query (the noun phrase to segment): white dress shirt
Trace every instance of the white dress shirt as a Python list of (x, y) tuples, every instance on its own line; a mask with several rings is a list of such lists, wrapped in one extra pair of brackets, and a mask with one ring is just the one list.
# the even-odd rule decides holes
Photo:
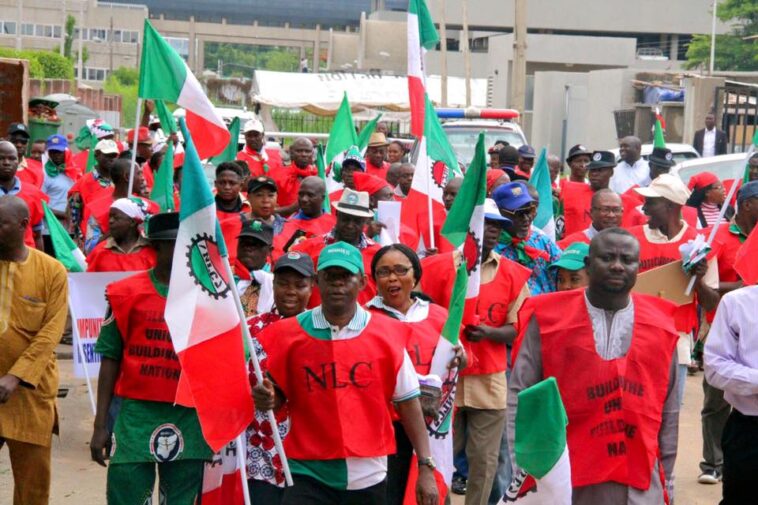
[(712, 130), (704, 129), (703, 144), (703, 150), (702, 157), (711, 157), (716, 155), (716, 129), (715, 126)]
[(649, 174), (650, 171), (648, 162), (640, 157), (633, 165), (629, 165), (626, 161), (621, 160), (614, 169), (614, 173), (610, 180), (609, 187), (618, 194), (622, 194), (635, 185), (642, 187), (648, 186), (651, 181)]
[(758, 314), (755, 309), (758, 305), (758, 286), (750, 286), (733, 291), (723, 295), (706, 341), (704, 354), (706, 379), (713, 387), (723, 390), (725, 400), (741, 413), (750, 416), (758, 416)]

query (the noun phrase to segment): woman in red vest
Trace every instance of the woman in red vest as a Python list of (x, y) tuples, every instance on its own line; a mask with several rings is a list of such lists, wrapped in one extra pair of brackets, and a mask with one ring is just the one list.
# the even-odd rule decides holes
[(127, 198), (121, 198), (112, 203), (109, 213), (109, 237), (97, 245), (87, 257), (87, 272), (123, 271), (140, 271), (147, 270), (155, 266), (156, 258), (156, 253), (143, 236), (140, 227), (145, 218), (144, 212), (136, 203)]
[[(370, 311), (388, 316), (403, 322), (411, 330), (404, 345), (419, 377), (422, 408), (427, 419), (434, 419), (439, 414), (442, 384), (456, 379), (455, 375), (444, 377), (430, 374), (432, 359), (448, 315), (446, 309), (419, 296), (412, 291), (422, 277), (421, 263), (416, 253), (403, 244), (394, 244), (381, 248), (372, 259), (371, 274), (376, 284), (378, 294), (365, 305)], [(402, 505), (412, 456), (412, 446), (397, 415), (393, 415), (397, 453), (388, 458), (388, 484), (387, 505)], [(461, 346), (456, 346), (456, 356), (450, 364), (450, 370), (457, 369), (464, 356)]]

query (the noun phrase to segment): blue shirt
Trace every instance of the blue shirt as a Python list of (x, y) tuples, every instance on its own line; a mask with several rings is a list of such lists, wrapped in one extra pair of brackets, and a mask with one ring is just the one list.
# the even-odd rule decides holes
[(68, 192), (75, 182), (63, 173), (51, 178), (46, 172), (45, 174), (41, 189), (50, 198), (49, 207), (54, 210), (62, 212), (65, 211), (68, 203)]
[[(529, 237), (525, 240), (525, 245), (544, 251), (548, 254), (549, 259), (545, 260), (544, 258), (540, 257), (531, 260), (525, 267), (533, 269), (527, 283), (532, 296), (557, 291), (556, 274), (548, 268), (550, 264), (558, 260), (560, 256), (561, 251), (553, 241), (540, 230), (532, 228)], [(500, 243), (495, 247), (494, 251), (513, 261), (518, 262), (518, 256), (514, 246)]]

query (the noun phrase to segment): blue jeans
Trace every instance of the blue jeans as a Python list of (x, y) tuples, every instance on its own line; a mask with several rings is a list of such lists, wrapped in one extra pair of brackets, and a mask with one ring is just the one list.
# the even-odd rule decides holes
[(688, 366), (685, 364), (677, 364), (677, 375), (676, 380), (677, 398), (680, 408), (683, 404), (684, 392), (687, 374)]

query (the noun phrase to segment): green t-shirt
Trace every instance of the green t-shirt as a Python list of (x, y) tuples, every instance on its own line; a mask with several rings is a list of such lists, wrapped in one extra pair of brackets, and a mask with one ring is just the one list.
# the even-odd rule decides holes
[[(212, 452), (203, 438), (196, 410), (167, 403), (124, 398), (115, 424), (111, 457), (111, 463), (167, 462), (171, 461), (197, 459), (210, 460)], [(120, 361), (123, 353), (123, 339), (109, 306), (107, 314), (99, 335), (95, 350), (104, 357)], [(161, 296), (166, 297), (169, 286), (158, 282), (152, 270), (149, 270), (150, 278), (155, 288)]]

